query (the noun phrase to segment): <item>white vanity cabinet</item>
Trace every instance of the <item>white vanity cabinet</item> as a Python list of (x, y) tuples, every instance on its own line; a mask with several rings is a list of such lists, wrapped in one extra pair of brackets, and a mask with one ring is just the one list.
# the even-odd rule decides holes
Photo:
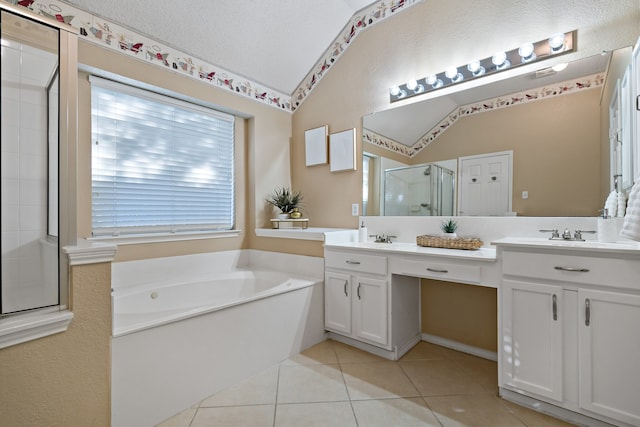
[(636, 426), (640, 425), (640, 330), (640, 295), (623, 292), (614, 292), (586, 289), (582, 289), (577, 292), (580, 306), (579, 329), (580, 407), (595, 413), (601, 414)]
[(383, 254), (373, 254), (361, 251), (339, 250), (325, 248), (325, 329), (333, 334), (333, 338), (390, 359), (397, 359), (420, 339), (419, 310), (419, 283), (417, 278), (399, 278), (391, 287), (391, 275), (388, 269), (388, 257)]
[(387, 345), (387, 322), (388, 318), (387, 307), (387, 283), (385, 279), (379, 279), (335, 272), (325, 272), (325, 329), (369, 342), (383, 345)]
[(563, 400), (563, 374), (562, 363), (563, 359), (562, 342), (563, 333), (562, 320), (564, 313), (558, 314), (558, 307), (562, 305), (563, 288), (555, 285), (546, 285), (514, 280), (504, 280), (502, 288), (503, 319), (502, 323), (503, 343), (503, 376), (505, 384), (517, 389), (526, 391), (558, 401)]
[(501, 394), (506, 398), (533, 405), (528, 399), (546, 403), (548, 411), (588, 425), (597, 425), (597, 420), (619, 425), (640, 426), (640, 281), (640, 246), (631, 246), (618, 250), (589, 245), (570, 247), (546, 245), (519, 245), (514, 242), (496, 242), (502, 262), (503, 276), (500, 295), (499, 337), (499, 365)]

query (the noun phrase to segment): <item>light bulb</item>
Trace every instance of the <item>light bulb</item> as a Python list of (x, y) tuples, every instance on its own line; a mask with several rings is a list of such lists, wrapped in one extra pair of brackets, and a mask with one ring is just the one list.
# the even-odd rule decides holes
[(418, 82), (415, 80), (410, 80), (410, 81), (406, 83), (406, 86), (409, 90), (414, 91), (418, 86)]
[(498, 52), (494, 54), (492, 58), (492, 62), (496, 67), (497, 70), (501, 70), (506, 68), (510, 66), (511, 65), (507, 58), (507, 57), (506, 53), (502, 51), (503, 52)]
[(432, 74), (426, 77), (426, 82), (431, 85), (433, 85), (437, 80), (437, 76), (434, 74)]
[(389, 91), (392, 96), (398, 96), (401, 92), (401, 88), (400, 90), (399, 86), (395, 86), (391, 88), (390, 89)]
[(564, 43), (565, 38), (565, 34), (563, 33), (559, 33), (551, 36), (548, 41), (550, 47), (551, 53), (557, 53), (563, 50), (565, 46)]
[(457, 67), (449, 67), (445, 72), (445, 76), (450, 79), (453, 83), (456, 83), (462, 81), (464, 77), (460, 72), (459, 74)]
[(476, 60), (471, 62), (467, 65), (467, 69), (471, 72), (474, 77), (477, 77), (482, 75), (485, 73), (485, 69), (481, 64), (479, 60)]
[(534, 45), (531, 43), (525, 43), (518, 49), (518, 53), (521, 57), (522, 58), (522, 62), (524, 63), (532, 61), (536, 59), (536, 53), (535, 55)]

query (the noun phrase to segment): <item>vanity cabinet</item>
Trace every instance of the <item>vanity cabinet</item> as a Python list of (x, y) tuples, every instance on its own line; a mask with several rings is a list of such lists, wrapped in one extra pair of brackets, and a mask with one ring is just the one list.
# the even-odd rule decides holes
[(586, 289), (579, 289), (578, 300), (581, 308), (579, 312), (579, 327), (580, 407), (599, 414), (634, 425), (640, 425), (640, 334), (637, 329), (640, 325), (640, 295), (623, 292), (615, 292)]
[(326, 272), (325, 277), (325, 329), (372, 343), (386, 345), (387, 341), (387, 280), (333, 272)]
[(640, 426), (640, 335), (637, 330), (640, 320), (640, 249), (616, 252), (554, 247), (545, 248), (510, 245), (501, 246), (498, 242), (503, 274), (500, 307), (500, 348), (499, 363), (501, 395), (508, 397), (513, 393), (553, 405), (551, 412), (557, 407), (572, 412), (578, 422), (588, 423), (593, 418), (617, 425)]
[(418, 278), (398, 277), (394, 276), (394, 283), (388, 267), (388, 256), (373, 254), (362, 251), (339, 250), (325, 248), (325, 329), (331, 333), (332, 338), (395, 361), (420, 340), (419, 307), (419, 282)]
[(504, 357), (503, 372), (505, 384), (517, 389), (526, 391), (558, 401), (563, 400), (563, 374), (562, 363), (563, 359), (562, 342), (563, 333), (562, 322), (563, 313), (558, 312), (563, 302), (563, 290), (561, 286), (539, 284), (521, 281), (504, 280), (502, 290), (503, 314), (503, 347)]

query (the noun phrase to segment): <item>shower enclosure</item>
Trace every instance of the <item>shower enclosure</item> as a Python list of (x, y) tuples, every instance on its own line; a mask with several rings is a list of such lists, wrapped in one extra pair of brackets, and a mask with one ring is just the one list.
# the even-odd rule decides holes
[(386, 169), (384, 173), (384, 198), (383, 207), (385, 216), (450, 216), (455, 214), (455, 172), (436, 164), (432, 163), (398, 168)]

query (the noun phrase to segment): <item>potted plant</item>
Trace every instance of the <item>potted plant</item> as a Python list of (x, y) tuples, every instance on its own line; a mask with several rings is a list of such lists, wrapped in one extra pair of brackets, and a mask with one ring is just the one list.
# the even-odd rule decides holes
[(299, 204), (303, 197), (299, 191), (295, 191), (286, 186), (284, 187), (277, 188), (267, 197), (266, 201), (280, 210), (279, 218), (289, 218), (291, 212), (300, 205)]
[(449, 237), (453, 238), (457, 237), (456, 232), (458, 226), (457, 222), (452, 219), (448, 219), (450, 220), (444, 221), (441, 224), (441, 230), (442, 230), (445, 237)]

